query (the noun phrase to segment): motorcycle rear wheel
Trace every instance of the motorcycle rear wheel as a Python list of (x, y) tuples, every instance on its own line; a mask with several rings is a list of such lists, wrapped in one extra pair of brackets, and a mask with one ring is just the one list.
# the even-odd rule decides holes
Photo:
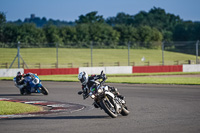
[(48, 95), (49, 92), (48, 91), (43, 85), (41, 88), (41, 90), (44, 95)]
[[(105, 111), (105, 113), (107, 113), (110, 117), (115, 118), (117, 117), (117, 114), (115, 110), (115, 108), (111, 108), (111, 107), (110, 108), (108, 103), (112, 103), (110, 100), (113, 100), (109, 98), (107, 99), (107, 98), (105, 98), (100, 101), (100, 104), (103, 110)], [(109, 101), (108, 101), (109, 100)], [(114, 105), (113, 105), (114, 106)]]
[(31, 93), (29, 90), (28, 91), (26, 87), (24, 87), (20, 90), (20, 94), (23, 95), (30, 95)]

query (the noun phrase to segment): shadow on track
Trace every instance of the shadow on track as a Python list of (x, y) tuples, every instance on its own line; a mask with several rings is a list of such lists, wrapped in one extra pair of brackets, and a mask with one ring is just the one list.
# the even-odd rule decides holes
[(45, 96), (41, 94), (35, 94), (27, 95), (15, 94), (0, 94), (0, 97), (7, 96)]
[(21, 96), (21, 94), (0, 94), (0, 96)]
[(41, 116), (43, 117), (28, 117), (16, 118), (12, 118), (16, 120), (22, 119), (20, 120), (24, 120), (31, 119), (29, 120), (37, 119), (41, 119), (52, 120), (50, 119), (54, 120), (67, 119), (98, 119), (111, 118), (108, 116), (63, 116), (49, 117), (45, 117)]

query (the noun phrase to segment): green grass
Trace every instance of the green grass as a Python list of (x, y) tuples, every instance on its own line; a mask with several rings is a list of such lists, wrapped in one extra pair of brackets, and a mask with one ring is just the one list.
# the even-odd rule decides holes
[[(200, 72), (188, 72), (190, 73), (184, 72), (174, 72), (170, 73), (145, 73), (127, 74), (121, 74), (111, 75), (107, 75), (108, 78), (106, 82), (121, 83), (140, 84), (173, 84), (192, 85), (200, 85), (200, 78), (198, 77), (191, 77), (187, 76), (183, 77), (180, 77), (180, 75), (195, 75), (200, 74)], [(55, 81), (72, 82), (78, 82), (78, 80), (77, 75), (50, 75), (46, 76), (39, 76), (42, 81)], [(0, 77), (0, 80), (11, 80), (14, 78), (12, 77)], [(162, 75), (176, 75), (176, 77), (160, 77)], [(153, 78), (150, 76), (154, 76)], [(158, 77), (154, 77), (156, 76), (158, 76)]]
[(36, 112), (40, 111), (43, 109), (40, 107), (27, 104), (14, 102), (4, 101), (0, 101), (0, 115), (4, 115), (19, 114), (25, 113)]
[[(174, 73), (146, 73), (138, 74), (140, 73), (134, 74), (125, 74), (111, 75), (107, 75), (108, 78), (106, 82), (118, 83), (122, 83), (139, 84), (184, 84), (195, 85), (199, 85), (200, 83), (200, 78), (198, 77), (150, 77), (148, 76), (165, 75), (186, 75), (190, 74), (194, 75), (196, 74), (200, 74), (200, 71), (199, 73), (193, 72), (195, 73), (186, 73), (180, 72), (176, 72)], [(48, 76), (40, 76), (41, 80), (58, 81), (65, 81), (70, 82), (70, 81), (74, 82), (78, 82), (77, 75), (52, 75)], [(141, 76), (146, 76), (144, 77), (139, 77)]]
[[(47, 68), (54, 67), (50, 64), (56, 63), (56, 48), (21, 48), (20, 53), (29, 68), (34, 68), (36, 63), (41, 63), (41, 67), (43, 68)], [(89, 67), (91, 63), (91, 50), (89, 49), (75, 49), (63, 48), (59, 48), (58, 51), (58, 57), (59, 67), (61, 68), (70, 67), (68, 63), (73, 63), (73, 67), (77, 67), (84, 66), (84, 63), (89, 63)], [(121, 67), (122, 66), (127, 66), (128, 64), (128, 50), (126, 49), (93, 49), (93, 66), (100, 66), (100, 63), (103, 62), (105, 66), (112, 66), (116, 65), (115, 62), (120, 62)], [(135, 62), (136, 67), (137, 66), (142, 66), (146, 64), (140, 60), (144, 56), (146, 60), (145, 61), (145, 62), (149, 61), (151, 66), (152, 65), (160, 65), (162, 61), (162, 52), (161, 50), (143, 49), (130, 49), (130, 63)], [(195, 62), (196, 60), (196, 56), (194, 55), (185, 54), (173, 52), (165, 51), (164, 54), (165, 65), (174, 65), (176, 60), (178, 60), (180, 65), (181, 64), (187, 63), (187, 60), (191, 60)], [(3, 63), (8, 63), (8, 65), (10, 65), (14, 59), (17, 53), (17, 49), (7, 48), (0, 48), (0, 64)], [(17, 59), (14, 64), (15, 67), (17, 67)], [(21, 59), (21, 63), (23, 62)]]
[(196, 78), (192, 77), (193, 78), (189, 77), (127, 77), (121, 78), (117, 77), (113, 77), (109, 79), (108, 82), (117, 83), (122, 83), (139, 84), (169, 84), (186, 85), (200, 85), (200, 78), (198, 77), (194, 77)]
[(199, 75), (200, 73), (200, 72), (165, 72), (161, 73), (140, 73), (126, 74), (110, 74), (109, 77), (128, 77), (143, 76), (152, 76), (167, 75)]

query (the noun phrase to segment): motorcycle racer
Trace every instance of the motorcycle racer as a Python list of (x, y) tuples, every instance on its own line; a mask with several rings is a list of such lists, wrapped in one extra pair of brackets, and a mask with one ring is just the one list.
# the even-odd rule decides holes
[[(88, 74), (87, 73), (83, 71), (84, 72), (80, 72), (78, 75), (78, 78), (82, 84), (83, 98), (84, 99), (86, 99), (89, 95), (89, 91), (91, 87), (94, 88), (96, 88), (98, 85), (99, 84), (95, 81), (101, 79), (105, 80), (106, 79), (106, 75), (104, 74), (98, 75), (94, 75), (88, 76)], [(115, 95), (120, 98), (122, 99), (125, 98), (121, 95), (120, 94), (117, 89), (118, 88), (116, 88), (109, 86), (108, 86), (110, 91)]]
[(24, 89), (26, 89), (26, 87), (24, 86), (26, 86), (24, 82), (24, 74), (19, 71), (18, 73), (17, 71), (16, 80), (16, 85), (15, 83), (16, 87), (18, 87), (20, 89), (20, 93), (23, 94), (24, 94)]
[(27, 84), (25, 84), (24, 79), (26, 76), (30, 76), (30, 73), (24, 74), (19, 71), (18, 73), (17, 71), (16, 80), (16, 84), (15, 84), (17, 88), (21, 89), (20, 90), (20, 92), (23, 96), (23, 94), (30, 93), (28, 92), (31, 91), (26, 88)]
[(16, 78), (16, 82), (18, 86), (20, 86), (21, 89), (21, 85), (25, 84), (24, 83), (23, 72), (22, 74), (19, 70), (19, 72), (17, 72)]

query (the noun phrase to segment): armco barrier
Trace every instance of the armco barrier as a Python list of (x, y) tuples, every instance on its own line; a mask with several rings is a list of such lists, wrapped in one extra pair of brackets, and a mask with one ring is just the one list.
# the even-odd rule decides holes
[(36, 73), (38, 75), (58, 75), (73, 74), (78, 74), (79, 70), (78, 68), (59, 68), (55, 69), (24, 69), (24, 73), (29, 73), (27, 72)]
[(161, 66), (123, 66), (105, 67), (89, 67), (71, 68), (66, 68), (48, 69), (0, 69), (0, 77), (15, 77), (18, 71), (26, 73), (31, 72), (31, 73), (35, 73), (39, 75), (62, 75), (73, 74), (77, 74), (82, 71), (84, 71), (88, 73), (89, 75), (92, 74), (101, 74), (99, 73), (103, 70), (105, 74), (122, 74), (141, 73), (147, 73), (166, 72), (200, 72), (200, 64), (197, 64), (193, 65), (187, 65)]
[(19, 71), (23, 73), (24, 71), (24, 69), (0, 69), (0, 77), (14, 77), (17, 75), (17, 71), (18, 73)]
[(115, 66), (113, 67), (81, 67), (79, 68), (79, 72), (85, 71), (86, 72), (89, 74), (100, 74), (103, 69), (104, 73), (109, 74), (131, 74), (132, 72), (132, 66)]
[(192, 65), (183, 65), (183, 72), (200, 72), (200, 64), (194, 64)]
[(103, 70), (105, 74), (105, 67), (80, 67), (79, 69), (79, 73), (83, 71), (87, 72), (87, 74), (101, 74), (99, 73)]
[(182, 72), (183, 70), (183, 69), (182, 65), (172, 65), (174, 66), (168, 65), (170, 66), (133, 66), (132, 69), (132, 73), (149, 73), (164, 72)]

